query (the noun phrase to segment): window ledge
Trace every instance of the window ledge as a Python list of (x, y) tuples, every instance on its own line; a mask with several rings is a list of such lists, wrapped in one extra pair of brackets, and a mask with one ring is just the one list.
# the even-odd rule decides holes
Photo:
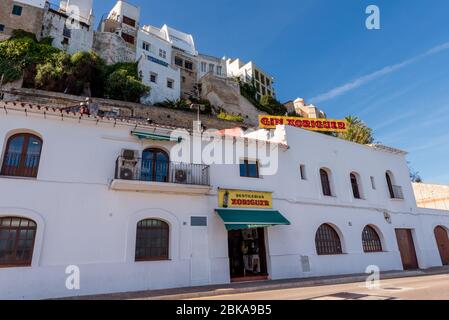
[(0, 175), (0, 179), (6, 179), (23, 180), (30, 180), (34, 181), (38, 180), (37, 177), (28, 177), (16, 176), (12, 176)]

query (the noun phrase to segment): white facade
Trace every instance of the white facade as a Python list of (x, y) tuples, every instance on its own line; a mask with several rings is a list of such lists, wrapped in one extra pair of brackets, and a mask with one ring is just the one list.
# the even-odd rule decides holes
[(52, 45), (57, 48), (72, 54), (82, 51), (88, 51), (92, 50), (94, 34), (92, 25), (94, 18), (92, 15), (92, 1), (88, 1), (84, 2), (80, 1), (62, 1), (59, 8), (48, 7), (44, 14), (42, 32), (43, 37), (53, 37)]
[(216, 77), (225, 78), (227, 77), (227, 65), (225, 59), (215, 57), (203, 54), (198, 54), (198, 81), (204, 76), (208, 74)]
[(188, 54), (197, 57), (198, 53), (195, 47), (195, 43), (192, 35), (179, 31), (168, 26), (164, 25), (161, 29), (164, 31), (167, 36), (167, 40), (171, 43), (173, 47), (175, 47)]
[[(363, 273), (368, 265), (378, 265), (382, 271), (403, 269), (394, 230), (400, 228), (411, 228), (420, 269), (442, 265), (433, 231), (438, 224), (449, 230), (449, 216), (447, 212), (417, 208), (404, 155), (389, 149), (364, 146), (296, 128), (278, 128), (274, 138), (285, 143), (269, 143), (271, 149), (279, 151), (279, 169), (276, 174), (256, 179), (239, 177), (239, 165), (210, 165), (210, 186), (183, 185), (166, 183), (129, 182), (114, 178), (116, 160), (123, 148), (140, 151), (154, 146), (168, 151), (178, 145), (174, 142), (140, 140), (130, 134), (133, 129), (162, 134), (167, 129), (143, 126), (119, 121), (84, 118), (29, 106), (11, 103), (0, 107), (0, 148), (4, 162), (6, 143), (11, 136), (18, 133), (31, 133), (41, 138), (43, 145), (37, 179), (0, 176), (0, 217), (24, 217), (36, 222), (37, 230), (31, 267), (0, 268), (0, 299), (23, 298), (45, 298), (230, 283), (227, 233), (223, 222), (214, 211), (218, 207), (217, 188), (273, 192), (273, 208), (279, 211), (291, 222), (291, 226), (276, 226), (265, 229), (269, 279), (280, 279), (357, 273)], [(139, 221), (151, 218), (161, 220), (169, 224), (169, 261), (135, 262), (136, 226)], [(340, 236), (343, 254), (323, 256), (316, 253), (315, 232), (324, 223), (332, 225)], [(368, 224), (378, 232), (382, 243), (382, 252), (364, 253), (361, 240), (362, 231)], [(404, 200), (390, 200), (384, 176), (387, 171), (392, 173), (395, 185), (402, 186)], [(68, 266), (77, 266), (80, 271), (80, 290), (67, 290), (66, 283)], [(333, 197), (324, 196), (320, 183), (320, 167), (329, 171)], [(349, 177), (350, 172), (358, 173), (362, 199), (353, 199)], [(193, 227), (190, 222), (192, 217), (207, 217), (207, 226)], [(260, 151), (266, 147), (263, 140), (247, 140)], [(299, 166), (304, 165), (305, 180), (300, 179)], [(300, 263), (308, 259), (310, 270)], [(262, 137), (264, 131), (250, 137)]]
[(167, 40), (165, 31), (149, 26), (145, 26), (138, 31), (137, 44), (137, 58), (139, 62), (138, 68), (141, 75), (143, 83), (151, 88), (150, 94), (142, 99), (142, 103), (148, 103), (153, 104), (158, 102), (162, 102), (166, 100), (176, 100), (180, 98), (181, 87), (180, 70), (172, 67), (171, 63), (172, 59), (172, 52), (171, 45)]
[(251, 61), (247, 63), (245, 63), (239, 59), (227, 59), (227, 71), (228, 77), (236, 77), (240, 78), (242, 82), (252, 84), (256, 87), (257, 93), (257, 99), (259, 99), (265, 95), (269, 95), (275, 97), (275, 93), (273, 85), (274, 79), (272, 76), (265, 72), (260, 68), (256, 66), (254, 62)]
[(24, 4), (40, 8), (45, 8), (46, 0), (15, 0), (15, 2)]

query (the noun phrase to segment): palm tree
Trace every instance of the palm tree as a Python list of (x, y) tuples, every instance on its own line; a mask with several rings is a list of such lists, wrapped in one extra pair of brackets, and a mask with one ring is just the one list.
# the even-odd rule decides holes
[(337, 134), (337, 137), (354, 142), (361, 144), (372, 144), (374, 141), (373, 130), (366, 125), (361, 119), (356, 116), (348, 116), (344, 118), (348, 124), (348, 129), (346, 132)]

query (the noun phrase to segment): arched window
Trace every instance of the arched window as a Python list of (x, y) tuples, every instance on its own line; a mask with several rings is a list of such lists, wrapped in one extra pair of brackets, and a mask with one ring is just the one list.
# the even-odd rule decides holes
[(315, 240), (317, 253), (319, 255), (335, 255), (343, 253), (340, 238), (338, 234), (335, 229), (331, 226), (327, 224), (323, 224), (317, 231)]
[(146, 181), (161, 182), (168, 182), (169, 178), (169, 157), (167, 153), (161, 149), (151, 148), (143, 151), (142, 160), (142, 180)]
[(325, 169), (320, 169), (320, 173), (321, 183), (322, 187), (323, 195), (328, 196), (332, 196), (332, 192), (330, 183), (329, 174)]
[(6, 176), (33, 177), (37, 177), (42, 147), (42, 139), (34, 135), (26, 133), (20, 133), (9, 138), (7, 142), (2, 166), (1, 175)]
[(390, 172), (386, 172), (386, 179), (391, 199), (393, 199), (395, 198), (395, 194), (393, 184), (393, 180)]
[(361, 199), (361, 195), (359, 185), (358, 178), (356, 174), (355, 173), (351, 173), (350, 175), (350, 179), (353, 193), (354, 198), (359, 199)]
[(169, 260), (169, 228), (168, 224), (162, 221), (154, 219), (147, 219), (139, 222), (137, 226), (136, 243), (136, 248), (135, 261), (148, 261)]
[(26, 218), (12, 217), (0, 217), (0, 267), (31, 266), (37, 226), (35, 222)]
[(383, 251), (381, 242), (380, 238), (378, 234), (374, 228), (370, 226), (366, 226), (363, 231), (362, 235), (362, 239), (364, 252), (368, 253), (377, 252), (381, 252)]

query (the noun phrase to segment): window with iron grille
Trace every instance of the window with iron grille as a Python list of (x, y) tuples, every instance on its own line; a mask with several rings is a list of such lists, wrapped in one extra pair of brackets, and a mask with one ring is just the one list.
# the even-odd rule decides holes
[(5, 28), (5, 25), (1, 24), (0, 25), (0, 32), (4, 32)]
[(324, 169), (320, 169), (320, 174), (322, 189), (324, 197), (325, 196), (332, 196), (332, 192), (331, 189), (329, 176), (328, 172)]
[(152, 219), (147, 219), (139, 222), (137, 226), (135, 261), (150, 261), (169, 260), (169, 228), (168, 224), (160, 220)]
[(13, 176), (37, 178), (41, 152), (43, 142), (40, 138), (34, 135), (26, 133), (20, 133), (9, 138), (7, 142), (1, 170), (1, 175), (6, 176)]
[(352, 173), (350, 175), (350, 179), (353, 192), (353, 195), (355, 199), (361, 199), (360, 188), (359, 190), (358, 180), (356, 174)]
[(35, 222), (26, 218), (12, 217), (0, 217), (0, 267), (12, 267), (31, 266), (37, 226)]
[(374, 228), (370, 226), (366, 226), (363, 231), (362, 235), (362, 239), (364, 252), (368, 253), (377, 252), (381, 252), (383, 251), (381, 242), (380, 238), (378, 234)]
[(342, 248), (340, 239), (338, 234), (335, 229), (331, 226), (327, 224), (323, 224), (317, 231), (315, 240), (317, 253), (319, 255), (333, 255), (342, 254)]

